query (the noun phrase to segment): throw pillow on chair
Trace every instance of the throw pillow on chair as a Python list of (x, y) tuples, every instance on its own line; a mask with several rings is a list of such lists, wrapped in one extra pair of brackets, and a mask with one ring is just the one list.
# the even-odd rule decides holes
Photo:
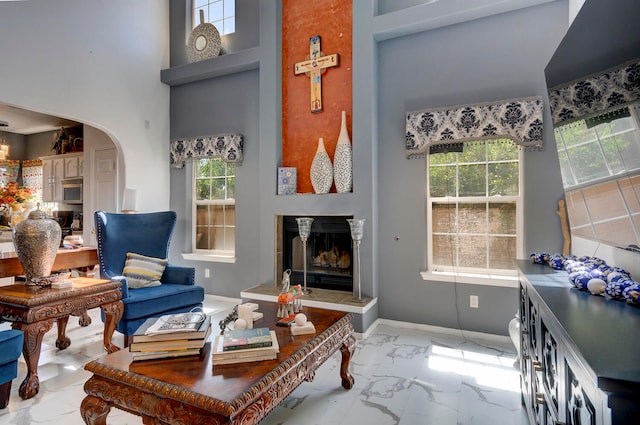
[(137, 253), (128, 252), (126, 255), (126, 260), (123, 273), (127, 280), (127, 285), (130, 289), (150, 287), (161, 285), (160, 280), (168, 262), (168, 259), (163, 259), (145, 256)]

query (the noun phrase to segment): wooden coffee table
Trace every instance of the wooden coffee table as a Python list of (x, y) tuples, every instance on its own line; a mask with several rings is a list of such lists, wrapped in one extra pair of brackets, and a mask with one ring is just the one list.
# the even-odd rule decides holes
[(255, 322), (254, 327), (268, 327), (276, 332), (281, 351), (276, 360), (213, 366), (211, 360), (211, 342), (207, 343), (199, 356), (133, 362), (129, 351), (121, 350), (89, 363), (84, 368), (94, 374), (85, 384), (84, 389), (87, 394), (81, 405), (81, 414), (86, 424), (105, 425), (109, 411), (113, 407), (141, 416), (143, 424), (257, 424), (303, 382), (313, 380), (317, 369), (337, 350), (342, 351), (340, 377), (343, 388), (350, 389), (355, 381), (349, 372), (349, 363), (355, 347), (351, 314), (342, 312), (306, 307), (302, 310), (316, 327), (316, 334), (293, 336), (288, 328), (275, 326), (277, 304), (255, 300), (265, 317)]
[(0, 286), (0, 321), (11, 321), (13, 329), (23, 330), (24, 334), (23, 354), (28, 370), (27, 374), (19, 389), (19, 394), (24, 400), (35, 396), (39, 390), (39, 380), (37, 370), (43, 336), (52, 328), (53, 322), (57, 322), (58, 335), (55, 346), (61, 350), (68, 348), (72, 342), (66, 335), (66, 326), (70, 315), (79, 316), (84, 315), (89, 308), (102, 307), (106, 316), (103, 339), (105, 349), (111, 353), (120, 349), (112, 343), (112, 336), (124, 310), (122, 301), (121, 282), (104, 279), (82, 278), (73, 278), (73, 288), (55, 289), (49, 287), (27, 286), (23, 283), (4, 286)]

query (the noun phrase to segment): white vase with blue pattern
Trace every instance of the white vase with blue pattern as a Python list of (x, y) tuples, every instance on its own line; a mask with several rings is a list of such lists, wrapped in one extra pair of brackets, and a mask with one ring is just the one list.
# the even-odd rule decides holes
[(333, 180), (333, 166), (330, 158), (325, 148), (323, 138), (319, 138), (317, 150), (311, 165), (310, 172), (310, 177), (315, 193), (320, 194), (324, 194), (329, 193)]
[(350, 139), (348, 133), (346, 121), (346, 111), (342, 111), (342, 118), (341, 127), (334, 155), (334, 160), (333, 164), (334, 170), (334, 180), (337, 192), (340, 193), (349, 193), (352, 189), (353, 174), (352, 157), (352, 148)]

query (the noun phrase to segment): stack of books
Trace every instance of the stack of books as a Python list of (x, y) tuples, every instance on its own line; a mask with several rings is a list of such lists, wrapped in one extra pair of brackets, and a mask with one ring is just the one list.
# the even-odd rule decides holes
[(180, 324), (168, 317), (151, 318), (144, 322), (132, 337), (132, 342), (129, 348), (134, 361), (198, 355), (211, 334), (211, 317), (206, 315), (203, 320), (186, 321)]
[(213, 365), (220, 365), (276, 359), (279, 352), (279, 346), (275, 331), (272, 331), (267, 328), (253, 328), (255, 329), (233, 330), (228, 331), (222, 335), (216, 336), (212, 350), (212, 361)]

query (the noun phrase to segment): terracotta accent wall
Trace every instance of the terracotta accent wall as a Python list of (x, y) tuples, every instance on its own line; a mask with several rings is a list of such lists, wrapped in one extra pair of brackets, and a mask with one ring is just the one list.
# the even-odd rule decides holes
[[(340, 130), (342, 110), (347, 111), (347, 125), (352, 143), (351, 124), (352, 96), (352, 2), (341, 0), (319, 0), (313, 1), (283, 0), (282, 37), (282, 166), (297, 168), (298, 178), (297, 185), (298, 193), (313, 193), (309, 170), (318, 145), (318, 139), (322, 136), (328, 154), (332, 159)], [(303, 74), (294, 76), (294, 64), (309, 59), (309, 39), (317, 35), (321, 36), (321, 50), (323, 55), (339, 54), (339, 66), (324, 70), (322, 77), (322, 92), (323, 112), (312, 113), (310, 106), (310, 84), (309, 77)], [(335, 193), (335, 186), (330, 190)]]

